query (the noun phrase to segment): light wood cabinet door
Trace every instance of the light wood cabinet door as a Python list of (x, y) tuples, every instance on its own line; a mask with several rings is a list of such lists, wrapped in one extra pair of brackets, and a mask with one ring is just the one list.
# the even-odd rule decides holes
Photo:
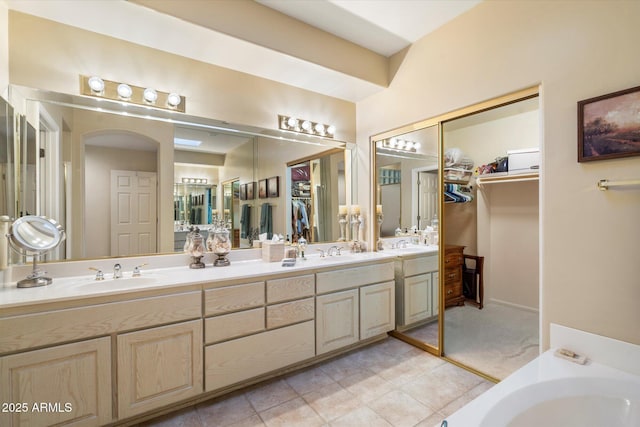
[(348, 291), (338, 292), (316, 297), (316, 353), (320, 354), (352, 344), (359, 340), (359, 300), (358, 289), (354, 289)]
[(365, 339), (379, 335), (395, 329), (395, 281), (389, 281), (387, 282), (365, 286), (360, 289), (360, 339)]
[(404, 324), (408, 325), (415, 322), (426, 319), (432, 315), (432, 292), (431, 273), (422, 274), (404, 279)]
[(202, 319), (186, 322), (119, 335), (117, 339), (118, 417), (124, 418), (151, 410), (198, 394), (203, 391), (202, 368)]
[(96, 426), (112, 422), (111, 375), (111, 345), (109, 337), (95, 339), (7, 356), (0, 358), (0, 401), (4, 405), (14, 405), (1, 408), (0, 417), (0, 426), (41, 426), (73, 424), (75, 426)]

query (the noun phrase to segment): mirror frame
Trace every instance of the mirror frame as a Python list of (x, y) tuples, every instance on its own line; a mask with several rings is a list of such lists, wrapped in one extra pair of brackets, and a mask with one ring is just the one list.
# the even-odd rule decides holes
[[(370, 169), (371, 173), (370, 198), (370, 212), (376, 212), (377, 196), (377, 184), (379, 179), (376, 162), (376, 146), (378, 141), (396, 136), (437, 126), (438, 140), (437, 144), (438, 184), (438, 188), (442, 188), (443, 178), (443, 158), (442, 121), (436, 117), (427, 119), (403, 126), (374, 135), (370, 137)], [(432, 354), (439, 356), (443, 356), (443, 340), (444, 326), (443, 322), (444, 298), (443, 286), (439, 286), (438, 315), (438, 342), (437, 347), (418, 340), (407, 335), (401, 332), (394, 331), (390, 332), (393, 336)], [(443, 264), (444, 257), (439, 255), (444, 253), (443, 236), (443, 225), (439, 215), (440, 225), (438, 229), (438, 252), (439, 272), (444, 271)], [(380, 237), (378, 228), (374, 221), (370, 221), (369, 232), (372, 237), (372, 242), (377, 242)], [(442, 213), (444, 208), (444, 202), (440, 191), (438, 199), (438, 212)], [(373, 250), (377, 251), (377, 245), (372, 245)]]
[[(222, 120), (190, 115), (185, 113), (126, 103), (118, 101), (80, 95), (55, 92), (18, 85), (10, 84), (8, 88), (9, 105), (14, 106), (14, 117), (27, 112), (27, 101), (33, 101), (57, 105), (63, 107), (80, 109), (167, 123), (178, 126), (184, 126), (257, 138), (266, 138), (274, 140), (321, 146), (327, 149), (342, 149), (345, 153), (345, 167), (348, 171), (345, 182), (347, 199), (350, 202), (358, 191), (352, 186), (355, 185), (357, 149), (356, 143), (318, 136), (301, 134), (294, 132), (276, 129), (261, 128), (254, 126), (230, 123)], [(152, 256), (172, 254), (180, 254), (176, 252), (156, 252), (149, 254), (131, 255), (135, 256)], [(57, 260), (49, 262), (61, 262), (94, 259), (92, 258), (75, 258)], [(101, 258), (115, 258), (109, 256)], [(20, 175), (19, 169), (16, 174)]]

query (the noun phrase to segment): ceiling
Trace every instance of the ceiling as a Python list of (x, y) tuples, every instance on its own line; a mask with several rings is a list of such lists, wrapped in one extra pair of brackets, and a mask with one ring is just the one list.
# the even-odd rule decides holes
[[(48, 0), (7, 0), (10, 9), (30, 14), (194, 59), (354, 102), (361, 100), (386, 88), (392, 78), (389, 74), (389, 57), (478, 4), (483, 0), (205, 0)], [(314, 42), (317, 48), (311, 49), (300, 45), (301, 40)], [(204, 51), (198, 47), (205, 44), (211, 48)], [(348, 52), (338, 56), (335, 52)], [(352, 64), (344, 64), (351, 58)]]

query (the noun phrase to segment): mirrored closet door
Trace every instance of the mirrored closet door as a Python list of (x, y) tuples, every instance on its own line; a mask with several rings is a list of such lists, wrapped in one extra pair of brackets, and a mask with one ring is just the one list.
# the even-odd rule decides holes
[(538, 182), (540, 174), (540, 129), (538, 87), (533, 87), (372, 137), (372, 169), (374, 173), (372, 208), (377, 213), (373, 230), (378, 250), (392, 251), (396, 256), (396, 327), (395, 336), (494, 380), (502, 379), (535, 357), (539, 351), (539, 227)]

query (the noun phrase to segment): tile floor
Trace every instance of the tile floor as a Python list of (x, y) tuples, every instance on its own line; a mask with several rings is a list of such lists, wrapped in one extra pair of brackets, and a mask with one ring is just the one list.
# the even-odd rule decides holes
[(145, 427), (183, 426), (188, 427), (213, 426), (217, 427), (292, 426), (310, 427), (317, 426), (353, 427), (362, 426), (403, 426), (439, 427), (443, 419), (492, 386), (491, 382), (394, 338), (390, 337), (382, 341), (308, 368), (233, 393), (144, 423)]

